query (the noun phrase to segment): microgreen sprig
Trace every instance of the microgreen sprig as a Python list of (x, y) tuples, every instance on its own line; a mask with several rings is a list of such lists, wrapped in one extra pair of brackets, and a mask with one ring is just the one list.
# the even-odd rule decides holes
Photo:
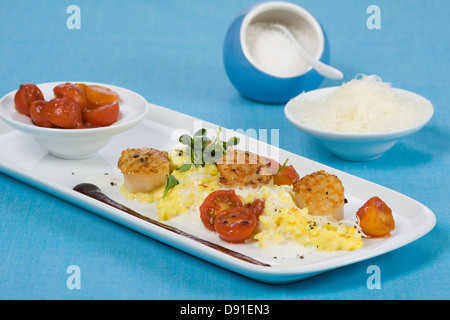
[(284, 163), (282, 164), (284, 165), (282, 165), (278, 168), (277, 173), (283, 169), (287, 166), (287, 163), (289, 159), (286, 159)]
[(192, 137), (186, 134), (180, 136), (179, 141), (182, 144), (188, 147), (187, 151), (190, 156), (190, 161), (182, 165), (178, 170), (183, 171), (188, 171), (193, 163), (196, 167), (203, 166), (203, 167), (207, 164), (215, 164), (218, 159), (224, 154), (229, 147), (239, 144), (240, 140), (238, 137), (232, 137), (227, 142), (220, 140), (220, 135), (222, 128), (217, 129), (214, 141), (207, 137), (207, 130), (203, 128), (195, 132)]

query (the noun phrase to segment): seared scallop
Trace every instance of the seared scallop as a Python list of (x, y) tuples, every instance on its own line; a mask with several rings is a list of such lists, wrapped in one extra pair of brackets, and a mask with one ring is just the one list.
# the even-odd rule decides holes
[(217, 162), (217, 165), (219, 173), (219, 179), (220, 183), (228, 187), (243, 187), (250, 186), (255, 188), (260, 185), (265, 185), (273, 183), (273, 179), (270, 168), (270, 160), (247, 151), (229, 149)]
[(139, 148), (135, 149), (127, 149), (123, 151), (118, 161), (118, 167), (124, 175), (124, 185), (127, 191), (134, 193), (141, 192), (146, 194), (165, 184), (165, 177), (170, 174), (169, 168), (170, 162), (167, 152), (160, 151), (152, 148)]
[(344, 216), (344, 202), (345, 204), (344, 188), (337, 176), (326, 173), (324, 169), (305, 176), (301, 179), (294, 183), (294, 200), (299, 208), (308, 208), (308, 210), (311, 215), (324, 216), (329, 216), (337, 220), (342, 220)]

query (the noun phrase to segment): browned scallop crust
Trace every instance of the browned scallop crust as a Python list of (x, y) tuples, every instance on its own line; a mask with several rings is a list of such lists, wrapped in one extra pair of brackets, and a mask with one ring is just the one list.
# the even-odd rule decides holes
[(344, 213), (344, 205), (345, 201), (344, 188), (337, 176), (326, 173), (324, 169), (305, 176), (294, 184), (294, 199), (297, 205), (301, 208), (308, 208), (308, 210), (311, 215), (325, 216), (330, 216), (337, 220), (343, 219)]
[(219, 181), (224, 185), (228, 187), (243, 187), (250, 186), (255, 188), (260, 185), (265, 185), (273, 183), (273, 178), (270, 169), (270, 160), (247, 151), (237, 150), (229, 150), (222, 158), (217, 161), (217, 165), (219, 173)]
[(165, 183), (165, 176), (170, 174), (169, 167), (170, 161), (166, 152), (151, 148), (137, 148), (133, 149), (127, 149), (122, 152), (118, 162), (118, 167), (124, 175), (124, 184), (126, 189), (130, 192), (150, 192), (159, 187)]

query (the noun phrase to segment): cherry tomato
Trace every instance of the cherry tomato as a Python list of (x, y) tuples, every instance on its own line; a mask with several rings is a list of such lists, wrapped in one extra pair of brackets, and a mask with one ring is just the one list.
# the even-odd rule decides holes
[(359, 219), (359, 223), (362, 230), (366, 235), (374, 237), (380, 237), (388, 235), (395, 227), (395, 222), (391, 210), (380, 198), (376, 197), (372, 197), (358, 210), (356, 214)]
[(246, 204), (245, 207), (250, 209), (257, 218), (259, 218), (260, 215), (263, 214), (265, 206), (265, 201), (262, 199), (255, 199), (252, 203)]
[(67, 82), (68, 83), (61, 84), (54, 87), (53, 91), (56, 98), (60, 98), (65, 97), (74, 101), (79, 104), (82, 110), (86, 109), (87, 107), (87, 101), (86, 96), (82, 89), (78, 86), (74, 84)]
[(119, 99), (119, 95), (117, 93), (110, 89), (102, 86), (96, 85), (88, 85), (85, 87), (86, 93), (86, 97), (88, 101), (89, 104), (97, 106), (108, 104), (118, 100)]
[(87, 85), (83, 83), (76, 83), (75, 85), (79, 87), (84, 93), (86, 96), (87, 92)]
[(44, 97), (40, 89), (34, 84), (22, 84), (16, 93), (14, 99), (15, 107), (17, 111), (21, 113), (30, 116), (30, 107), (32, 102), (38, 100), (44, 100)]
[(242, 242), (250, 238), (254, 232), (257, 225), (257, 219), (254, 213), (250, 208), (242, 207), (233, 207), (222, 211), (217, 215), (214, 221), (214, 227), (220, 238), (225, 241), (235, 243)]
[(47, 116), (50, 122), (59, 127), (70, 129), (81, 128), (83, 125), (82, 113), (81, 108), (76, 102), (67, 98), (63, 97), (64, 98), (55, 98), (49, 101), (46, 106), (46, 110)]
[(261, 155), (261, 158), (263, 158), (267, 160), (270, 164), (270, 170), (271, 174), (275, 174), (279, 168), (280, 166), (280, 164), (275, 160), (271, 158), (267, 157), (262, 157)]
[(214, 221), (217, 214), (222, 211), (229, 208), (238, 207), (242, 207), (242, 201), (240, 197), (236, 194), (234, 190), (218, 190), (209, 194), (204, 201), (200, 207), (200, 216), (203, 223), (208, 230), (214, 231)]
[(296, 181), (300, 179), (300, 176), (292, 165), (279, 169), (274, 175), (274, 184), (277, 185), (293, 185)]
[(49, 121), (47, 114), (46, 108), (47, 102), (44, 100), (36, 100), (31, 104), (30, 109), (30, 116), (34, 124), (38, 126), (52, 128), (56, 127), (54, 124)]
[(97, 126), (108, 126), (117, 121), (120, 112), (119, 105), (119, 101), (114, 101), (114, 102), (104, 105), (93, 107), (88, 108), (84, 110), (83, 114), (84, 120), (92, 125)]

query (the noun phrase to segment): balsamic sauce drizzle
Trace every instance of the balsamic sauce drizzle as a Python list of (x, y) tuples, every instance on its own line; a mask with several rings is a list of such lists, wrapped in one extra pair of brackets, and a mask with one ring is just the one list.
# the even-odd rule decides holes
[(148, 217), (144, 216), (133, 210), (113, 200), (104, 194), (96, 185), (88, 183), (83, 183), (75, 186), (73, 190), (95, 199), (120, 210), (145, 221), (169, 231), (196, 241), (202, 244), (234, 257), (253, 264), (270, 267), (270, 265), (259, 261), (235, 251), (229, 249), (211, 242), (202, 239), (187, 233), (179, 229), (162, 223)]

